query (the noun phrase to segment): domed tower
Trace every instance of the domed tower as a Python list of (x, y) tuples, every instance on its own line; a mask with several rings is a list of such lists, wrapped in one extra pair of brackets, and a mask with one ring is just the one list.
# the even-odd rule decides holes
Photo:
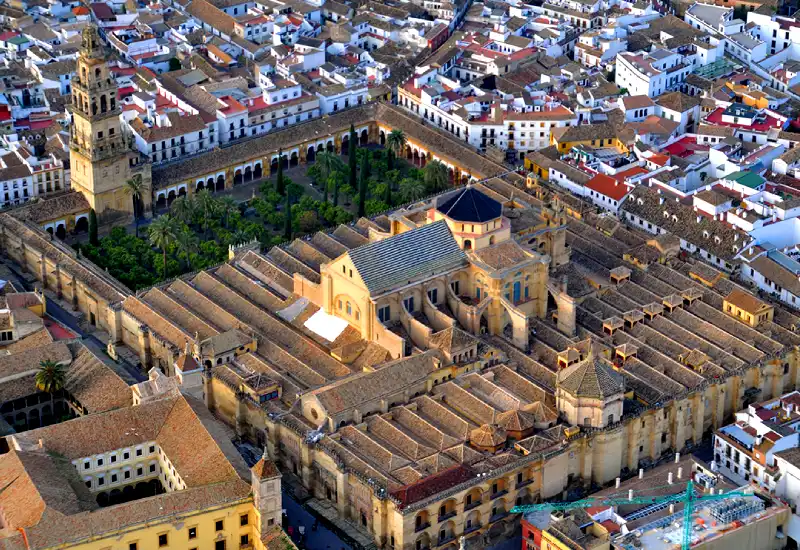
[(462, 249), (468, 251), (477, 250), (503, 242), (510, 239), (510, 221), (503, 216), (501, 203), (482, 193), (470, 184), (447, 197), (441, 202), (437, 201), (436, 207), (428, 212), (429, 223), (445, 219), (454, 237)]
[(149, 210), (150, 196), (150, 175), (149, 164), (140, 165), (138, 152), (133, 149), (132, 142), (123, 129), (120, 118), (121, 111), (117, 96), (117, 85), (110, 72), (107, 62), (108, 52), (96, 26), (90, 23), (82, 32), (82, 46), (77, 62), (76, 74), (72, 81), (72, 102), (70, 107), (72, 114), (70, 170), (72, 188), (84, 195), (102, 222), (131, 217), (133, 213), (133, 199), (125, 190), (125, 182), (135, 175), (141, 176), (146, 188), (141, 194), (140, 215)]
[(620, 420), (623, 412), (624, 388), (624, 379), (605, 358), (590, 349), (586, 358), (558, 372), (556, 384), (556, 402), (559, 412), (571, 425), (601, 428)]

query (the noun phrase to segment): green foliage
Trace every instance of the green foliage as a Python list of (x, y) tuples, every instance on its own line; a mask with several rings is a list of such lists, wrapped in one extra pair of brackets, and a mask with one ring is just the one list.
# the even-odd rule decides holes
[[(180, 197), (173, 202), (170, 215), (157, 218), (150, 226), (147, 239), (129, 235), (120, 227), (115, 228), (96, 245), (86, 244), (81, 246), (82, 253), (101, 268), (107, 268), (110, 274), (134, 290), (154, 285), (164, 279), (177, 276), (188, 271), (203, 269), (227, 260), (229, 245), (248, 241), (253, 238), (265, 240), (268, 232), (262, 222), (255, 222), (244, 218), (238, 206), (228, 197), (216, 198), (206, 191), (202, 191), (194, 197)], [(283, 223), (283, 214), (275, 212), (274, 206), (261, 199), (256, 199), (252, 205), (260, 218), (266, 222), (269, 215), (277, 216), (277, 220), (271, 220), (279, 229)], [(281, 199), (270, 186), (269, 192), (272, 198)]]
[(98, 225), (96, 213), (94, 209), (91, 209), (89, 213), (89, 219), (88, 226), (89, 240), (90, 244), (97, 246), (98, 242)]
[(359, 187), (358, 210), (358, 216), (361, 217), (365, 215), (366, 211), (365, 205), (366, 205), (368, 182), (370, 167), (370, 155), (368, 149), (362, 158), (360, 174)]
[[(348, 174), (348, 186), (352, 189), (357, 189), (357, 178), (356, 180), (357, 172), (357, 137), (353, 126), (351, 123), (348, 145), (349, 148), (348, 153), (348, 163), (349, 167)], [(350, 193), (348, 196), (352, 196)]]
[(365, 207), (365, 211), (367, 216), (373, 216), (381, 213), (389, 209), (390, 205), (380, 200), (371, 199), (366, 202)]
[(448, 168), (441, 162), (434, 160), (427, 163), (423, 170), (423, 177), (428, 193), (434, 193), (442, 191), (446, 189), (449, 183), (449, 177)]
[(172, 57), (169, 61), (169, 69), (168, 69), (170, 72), (175, 71), (181, 70), (182, 66), (180, 60), (174, 57)]
[(283, 159), (282, 150), (279, 150), (278, 163), (278, 169), (276, 181), (277, 191), (282, 197), (285, 192), (285, 182), (283, 174)]
[(285, 215), (284, 224), (284, 237), (286, 240), (290, 240), (292, 236), (292, 220), (290, 206), (290, 194), (287, 193), (285, 196), (284, 211)]
[(388, 148), (393, 150), (398, 156), (402, 156), (403, 151), (405, 148), (407, 142), (407, 138), (402, 130), (392, 130), (387, 138), (386, 144)]
[(42, 360), (35, 375), (35, 385), (36, 389), (42, 392), (53, 394), (64, 388), (66, 376), (66, 371), (64, 366), (51, 360)]

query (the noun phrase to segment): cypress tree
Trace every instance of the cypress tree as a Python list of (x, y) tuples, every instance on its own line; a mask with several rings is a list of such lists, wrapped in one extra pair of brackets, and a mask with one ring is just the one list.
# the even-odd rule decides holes
[(98, 226), (96, 213), (94, 209), (91, 209), (88, 217), (89, 219), (89, 229), (88, 227), (89, 235), (89, 243), (95, 246), (99, 244), (98, 233)]
[(366, 151), (362, 159), (362, 163), (360, 173), (358, 209), (358, 216), (361, 217), (365, 215), (365, 204), (368, 184), (367, 183), (369, 176), (370, 151)]
[(277, 181), (276, 185), (277, 191), (280, 195), (285, 195), (285, 188), (283, 176), (282, 149), (279, 150), (279, 155), (278, 159), (279, 163), (277, 175)]
[(386, 205), (391, 206), (392, 204), (392, 196), (391, 181), (387, 180), (386, 184), (386, 188), (383, 199), (386, 204)]
[(356, 133), (353, 125), (351, 124), (348, 146), (349, 178), (349, 184), (352, 190), (357, 189), (357, 182), (356, 178), (357, 170), (356, 141)]
[(334, 186), (333, 193), (333, 206), (336, 207), (338, 206), (339, 192), (339, 188), (340, 178), (338, 177), (334, 177), (334, 183), (333, 181)]
[(286, 240), (290, 240), (292, 235), (292, 216), (290, 202), (290, 197), (288, 193), (285, 194), (284, 212), (285, 216), (284, 225), (284, 236)]

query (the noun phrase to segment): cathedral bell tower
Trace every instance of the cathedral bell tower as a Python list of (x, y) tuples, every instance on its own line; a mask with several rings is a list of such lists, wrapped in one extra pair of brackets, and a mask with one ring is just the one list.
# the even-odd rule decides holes
[(125, 129), (120, 118), (121, 111), (117, 95), (117, 84), (111, 76), (107, 61), (108, 52), (96, 26), (89, 24), (82, 33), (82, 46), (77, 63), (77, 70), (72, 82), (72, 104), (71, 152), (70, 163), (72, 188), (84, 195), (102, 223), (116, 222), (131, 219), (134, 213), (134, 198), (126, 190), (126, 180), (141, 179), (142, 189), (137, 208), (140, 218), (149, 215), (151, 199), (151, 176), (149, 163), (142, 161), (133, 144), (132, 136)]

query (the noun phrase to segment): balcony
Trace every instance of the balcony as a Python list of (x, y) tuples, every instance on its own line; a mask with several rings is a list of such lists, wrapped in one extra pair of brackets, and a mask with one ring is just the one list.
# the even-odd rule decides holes
[(442, 538), (438, 538), (435, 544), (437, 546), (443, 546), (450, 542), (455, 540), (456, 538), (455, 534), (451, 533)]
[(457, 511), (453, 510), (443, 515), (439, 515), (438, 518), (438, 523), (440, 523), (455, 516)]
[(464, 529), (464, 533), (465, 535), (472, 532), (479, 530), (481, 527), (480, 525), (476, 523)]
[(495, 499), (503, 496), (507, 494), (508, 494), (508, 490), (502, 490), (495, 493), (490, 496), (490, 500), (494, 500)]
[(489, 518), (489, 523), (493, 523), (497, 521), (501, 520), (506, 517), (510, 514), (508, 511), (500, 511), (493, 515)]
[(465, 504), (464, 509), (466, 511), (476, 508), (482, 504), (481, 501), (477, 500), (479, 501), (474, 501), (468, 504)]
[(419, 532), (423, 531), (429, 527), (430, 527), (430, 522), (425, 522), (415, 527), (415, 532)]
[(532, 477), (529, 479), (525, 480), (516, 483), (515, 488), (518, 489), (530, 485), (533, 481)]

